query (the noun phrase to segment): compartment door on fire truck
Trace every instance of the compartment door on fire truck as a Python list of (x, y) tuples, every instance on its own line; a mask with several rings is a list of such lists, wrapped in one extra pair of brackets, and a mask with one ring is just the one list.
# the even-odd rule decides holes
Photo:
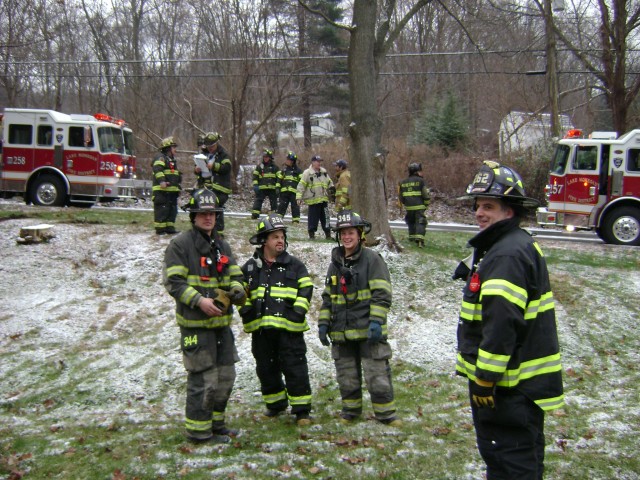
[(65, 172), (70, 180), (72, 195), (87, 195), (94, 196), (98, 194), (98, 165), (99, 157), (97, 149), (94, 141), (91, 126), (73, 125), (68, 127), (64, 157)]
[(574, 213), (589, 214), (598, 201), (599, 189), (599, 173), (601, 161), (600, 148), (602, 147), (598, 145), (578, 145), (575, 149), (571, 158), (565, 178), (564, 198), (566, 211)]
[(636, 148), (631, 148), (627, 151), (626, 160), (626, 170), (622, 176), (622, 186), (620, 192), (621, 196), (638, 196), (640, 191), (640, 149)]
[(3, 161), (2, 182), (1, 184), (2, 190), (15, 191), (24, 191), (24, 185), (34, 167), (34, 153), (33, 144), (35, 128), (28, 117), (19, 122), (12, 122), (6, 118), (3, 120), (9, 124), (6, 127), (6, 136), (3, 140)]

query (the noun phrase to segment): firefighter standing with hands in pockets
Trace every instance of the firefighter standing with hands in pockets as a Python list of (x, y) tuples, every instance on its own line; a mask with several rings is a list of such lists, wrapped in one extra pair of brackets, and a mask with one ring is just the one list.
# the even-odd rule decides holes
[(472, 256), (457, 267), (454, 277), (466, 279), (458, 327), (457, 374), (467, 378), (478, 449), (487, 467), (487, 480), (516, 479), (538, 480), (543, 478), (545, 445), (544, 430), (544, 413), (562, 407), (564, 403), (560, 356), (553, 298), (545, 258), (537, 242), (518, 225), (528, 209), (537, 207), (538, 201), (526, 196), (520, 176), (512, 169), (486, 160), (467, 190), (468, 197), (472, 199), (480, 232), (468, 242), (474, 248)]
[(196, 191), (185, 208), (194, 227), (173, 239), (165, 251), (164, 264), (164, 285), (176, 303), (176, 317), (180, 330), (184, 366), (188, 373), (187, 386), (185, 433), (188, 440), (195, 442), (213, 441), (219, 443), (230, 442), (229, 436), (238, 433), (225, 425), (225, 411), (235, 380), (235, 363), (239, 360), (231, 327), (233, 305), (243, 305), (246, 299), (241, 268), (236, 264), (229, 243), (214, 235), (216, 216), (221, 210), (215, 193), (205, 188)]

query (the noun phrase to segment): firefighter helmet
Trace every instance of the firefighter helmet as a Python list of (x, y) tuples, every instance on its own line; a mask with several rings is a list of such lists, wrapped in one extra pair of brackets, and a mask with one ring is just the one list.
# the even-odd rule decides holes
[(409, 175), (411, 175), (415, 174), (420, 171), (422, 171), (422, 165), (418, 163), (410, 163), (408, 167)]
[(219, 201), (214, 192), (206, 188), (202, 188), (195, 191), (187, 204), (182, 207), (183, 209), (191, 214), (210, 212), (221, 212), (225, 209), (219, 205)]
[(274, 151), (268, 148), (265, 148), (262, 155), (264, 159), (264, 157), (269, 157), (272, 161), (274, 157)]
[(162, 139), (160, 144), (159, 146), (159, 150), (163, 150), (168, 148), (171, 147), (176, 147), (178, 146), (176, 142), (174, 141), (173, 136)]
[(361, 233), (366, 234), (371, 231), (371, 223), (365, 220), (357, 213), (350, 210), (343, 210), (337, 214), (337, 219), (335, 227), (331, 227), (333, 231), (339, 233), (340, 230), (353, 227), (359, 229)]
[(348, 167), (348, 163), (343, 159), (339, 159), (333, 164), (337, 167), (339, 167), (343, 169), (347, 169)]
[(297, 156), (293, 151), (289, 151), (287, 154), (286, 159), (290, 160), (295, 163), (297, 160)]
[(520, 205), (527, 208), (536, 208), (539, 204), (538, 200), (526, 196), (526, 194), (523, 184), (522, 179), (518, 173), (510, 167), (502, 166), (497, 162), (493, 161), (484, 161), (482, 166), (467, 189), (467, 198), (490, 197), (498, 198), (515, 205)]
[(264, 244), (269, 233), (280, 230), (284, 232), (286, 240), (286, 233), (287, 229), (284, 223), (281, 215), (271, 213), (267, 217), (260, 219), (256, 228), (256, 232), (250, 239), (250, 243), (254, 245), (259, 245)]
[(221, 137), (221, 135), (217, 132), (208, 132), (208, 133), (204, 135), (203, 143), (205, 146), (209, 146), (213, 145), (219, 141)]
[(311, 159), (312, 163), (313, 161), (317, 161), (320, 162), (324, 160), (318, 155), (314, 155)]

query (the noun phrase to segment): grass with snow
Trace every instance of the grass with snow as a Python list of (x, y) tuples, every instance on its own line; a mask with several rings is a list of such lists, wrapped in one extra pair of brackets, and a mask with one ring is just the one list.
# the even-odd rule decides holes
[[(402, 254), (383, 252), (392, 275), (395, 301), (389, 318), (394, 356), (392, 363), (396, 400), (404, 425), (400, 428), (385, 427), (373, 421), (367, 395), (364, 420), (345, 426), (337, 420), (340, 400), (329, 350), (316, 339), (316, 321), (331, 242), (307, 240), (304, 227), (289, 228), (290, 251), (306, 262), (316, 287), (306, 337), (314, 398), (313, 426), (298, 428), (289, 415), (267, 420), (260, 417), (263, 408), (248, 339), (236, 321), (234, 326), (240, 357), (237, 381), (227, 413), (228, 423), (241, 432), (229, 445), (190, 445), (182, 436), (185, 384), (171, 299), (161, 285), (161, 258), (169, 239), (152, 235), (150, 212), (22, 208), (0, 205), (0, 244), (4, 259), (0, 266), (0, 292), (4, 306), (0, 318), (0, 478), (147, 479), (165, 478), (300, 479), (382, 478), (387, 479), (477, 479), (483, 477), (483, 465), (476, 448), (464, 380), (452, 376), (455, 354), (455, 331), (462, 284), (449, 279), (460, 258), (466, 256), (468, 235), (430, 232), (425, 250), (409, 247)], [(639, 422), (640, 341), (637, 333), (640, 249), (599, 245), (580, 245), (540, 240), (549, 263), (556, 300), (568, 406), (547, 416), (547, 479), (637, 479), (640, 466), (636, 453)], [(241, 264), (253, 253), (248, 241), (256, 222), (227, 218), (228, 238)], [(56, 237), (46, 244), (22, 246), (14, 242), (19, 228), (30, 221), (55, 223)], [(184, 215), (180, 215), (180, 229), (189, 227)], [(407, 232), (397, 233), (404, 244)]]

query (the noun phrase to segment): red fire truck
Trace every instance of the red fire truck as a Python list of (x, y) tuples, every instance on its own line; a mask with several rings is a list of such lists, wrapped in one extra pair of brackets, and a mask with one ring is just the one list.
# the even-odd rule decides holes
[(105, 114), (85, 115), (69, 115), (52, 110), (34, 109), (6, 108), (0, 116), (0, 194), (7, 196), (18, 194), (23, 195), (26, 203), (50, 206), (74, 205), (88, 207), (99, 201), (144, 197), (150, 194), (151, 182), (136, 179), (133, 132), (124, 121)]
[(542, 226), (561, 226), (571, 230), (593, 230), (607, 243), (626, 245), (640, 245), (640, 130), (633, 130), (618, 138), (616, 132), (595, 132), (583, 139), (581, 130), (570, 130), (565, 138), (559, 141), (552, 160), (549, 181), (547, 186), (548, 206), (539, 208), (537, 214), (538, 224)]

